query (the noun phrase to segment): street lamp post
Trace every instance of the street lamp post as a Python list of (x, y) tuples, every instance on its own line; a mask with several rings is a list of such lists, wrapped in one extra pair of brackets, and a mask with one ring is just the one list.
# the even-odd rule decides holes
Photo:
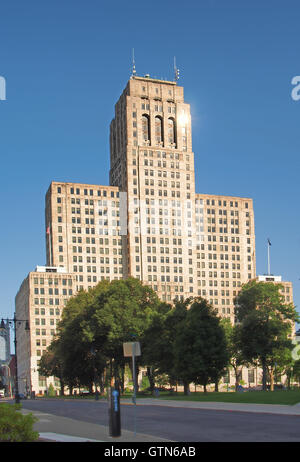
[(6, 364), (2, 364), (1, 368), (2, 367), (6, 367), (8, 371), (8, 376), (7, 374), (8, 380), (7, 378), (8, 386), (8, 391), (10, 399), (12, 397), (11, 388), (11, 378), (10, 367)]
[[(20, 403), (19, 391), (18, 376), (17, 352), (17, 323), (25, 322), (25, 330), (28, 331), (30, 330), (29, 324), (28, 320), (21, 319), (17, 319), (16, 317), (16, 313), (14, 313), (14, 318), (12, 319), (6, 319), (7, 322), (9, 326), (13, 325), (14, 331), (14, 335), (15, 357), (15, 402), (16, 404)], [(3, 318), (1, 321), (0, 329), (2, 332), (6, 329), (5, 324)]]

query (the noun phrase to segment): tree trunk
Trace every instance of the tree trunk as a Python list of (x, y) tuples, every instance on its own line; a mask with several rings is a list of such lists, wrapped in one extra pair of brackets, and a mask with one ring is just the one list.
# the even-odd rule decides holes
[(218, 380), (216, 380), (215, 383), (215, 392), (218, 392), (219, 391), (218, 386)]
[(61, 379), (60, 381), (60, 395), (63, 396), (64, 396), (64, 383)]
[(263, 373), (262, 380), (262, 387), (263, 391), (266, 391), (267, 389), (267, 370), (266, 361), (264, 357), (262, 360), (262, 369)]
[(101, 374), (99, 382), (100, 387), (100, 391), (101, 395), (104, 395), (105, 390), (104, 375), (105, 374)]
[(189, 393), (189, 382), (184, 381), (184, 395), (188, 395)]
[(124, 388), (125, 376), (125, 365), (122, 365), (121, 368), (121, 375), (120, 382), (121, 388), (121, 392), (124, 393), (124, 390), (125, 386)]
[(204, 393), (208, 392), (207, 391), (206, 386), (206, 384), (203, 385), (204, 389)]
[(287, 385), (289, 391), (291, 388), (291, 371), (289, 371), (287, 375)]
[(274, 371), (273, 367), (270, 367), (269, 376), (270, 374), (270, 391), (274, 391)]
[(236, 367), (235, 369), (234, 367), (235, 377), (235, 390), (237, 393), (238, 389), (240, 383), (241, 375), (241, 369), (239, 369)]
[(154, 377), (152, 371), (152, 367), (147, 367), (147, 375), (149, 382), (151, 395), (153, 393), (155, 384)]

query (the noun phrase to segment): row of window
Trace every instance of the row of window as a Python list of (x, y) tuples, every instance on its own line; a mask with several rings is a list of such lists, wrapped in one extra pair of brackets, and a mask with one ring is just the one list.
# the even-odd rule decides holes
[[(96, 247), (86, 247), (86, 248), (79, 246), (73, 246), (73, 252), (76, 253), (91, 253), (96, 254)], [(102, 254), (108, 254), (112, 253), (115, 255), (122, 255), (122, 248), (118, 249), (114, 248), (112, 249), (100, 247), (99, 249), (99, 253)]]
[[(61, 292), (59, 289), (55, 289), (49, 288), (48, 291), (48, 295), (59, 295), (60, 293), (63, 295), (72, 295), (72, 289), (61, 289)], [(39, 294), (43, 295), (45, 294), (45, 290), (42, 286), (41, 288), (35, 287), (34, 290), (34, 294)]]
[[(107, 229), (105, 228), (99, 228), (98, 231), (98, 235), (104, 235), (109, 236), (107, 235), (114, 236), (120, 236), (121, 234), (121, 230), (116, 228), (117, 227), (112, 227)], [(91, 235), (95, 235), (96, 233), (96, 229), (94, 228), (86, 228), (76, 227), (72, 227), (72, 234), (80, 234), (84, 233), (88, 235), (91, 234)]]
[[(72, 207), (71, 210), (71, 214), (97, 215), (97, 210), (91, 209), (85, 209), (78, 207), (79, 208)], [(103, 215), (108, 215), (109, 213), (109, 209), (105, 208), (106, 209), (99, 209), (98, 211), (98, 215), (102, 216)], [(112, 217), (117, 216), (119, 216), (119, 210), (111, 210), (110, 213)], [(61, 213), (62, 212), (62, 208), (60, 207), (57, 208), (57, 213)]]
[(38, 336), (42, 335), (43, 336), (49, 335), (49, 334), (53, 336), (54, 334), (55, 336), (55, 329), (39, 329), (39, 328), (35, 330), (35, 335)]
[[(61, 305), (61, 300), (56, 298), (54, 299), (50, 298), (46, 300), (45, 298), (34, 298), (34, 304), (37, 305), (47, 305), (45, 304), (52, 305)], [(64, 300), (64, 304), (65, 302), (67, 300)]]
[[(158, 95), (160, 94), (160, 89), (164, 89), (164, 87), (155, 87), (155, 94)], [(147, 87), (142, 85), (141, 88), (143, 94), (145, 94), (147, 90)], [(172, 96), (173, 93), (172, 90), (168, 89), (168, 95), (171, 96)], [(153, 87), (152, 82), (149, 86), (152, 91), (152, 89)], [(135, 104), (134, 102), (134, 106), (135, 108)]]
[[(102, 258), (99, 258), (99, 263), (102, 264), (107, 264), (122, 265), (122, 258), (117, 259), (117, 258), (112, 259), (106, 258), (104, 260), (103, 256)], [(73, 256), (73, 262), (76, 263), (76, 262), (83, 263), (83, 257), (81, 256)], [(97, 257), (86, 257), (86, 262), (89, 263), (97, 263), (96, 258)]]
[[(163, 105), (161, 104), (155, 104), (154, 102), (153, 107), (154, 105), (154, 111), (157, 112), (162, 112), (163, 110)], [(167, 112), (170, 114), (176, 114), (176, 107), (174, 106), (168, 106), (167, 108)], [(144, 110), (150, 110), (150, 104), (149, 102), (147, 103), (142, 102), (141, 105), (141, 109)]]
[(113, 268), (110, 266), (105, 267), (87, 266), (84, 270), (83, 266), (79, 266), (75, 265), (73, 267), (73, 272), (90, 272), (97, 273), (95, 272), (106, 273), (111, 273), (118, 274), (116, 273), (122, 274), (123, 272), (123, 268), (121, 267), (113, 267)]
[[(108, 245), (111, 243), (114, 247), (116, 246), (120, 246), (123, 244), (122, 243), (121, 239), (114, 239), (110, 240), (109, 238), (99, 238), (99, 245), (103, 246), (104, 245)], [(86, 244), (98, 244), (98, 239), (96, 242), (96, 238), (85, 237), (87, 238), (85, 240)], [(81, 244), (83, 240), (82, 237), (80, 237), (72, 236), (72, 243), (79, 243)], [(87, 247), (87, 252), (89, 252), (89, 247)], [(63, 241), (58, 241), (61, 242)]]
[[(70, 190), (70, 194), (82, 195), (80, 194), (92, 196), (96, 195), (100, 197), (109, 197), (113, 198), (115, 197), (119, 197), (119, 192), (117, 191), (113, 191), (100, 189), (96, 191), (96, 190), (84, 188), (82, 193), (82, 188), (77, 188), (71, 187)], [(60, 194), (62, 193), (62, 189), (59, 185), (57, 188), (57, 193)]]
[[(228, 234), (240, 234), (240, 232), (239, 228), (233, 228), (221, 227), (217, 228), (214, 226), (207, 226), (207, 232), (212, 233), (218, 233), (223, 234), (221, 233)], [(250, 230), (248, 229), (246, 229), (246, 235), (250, 235)], [(200, 232), (204, 232), (204, 227), (200, 227)]]
[(58, 318), (49, 318), (51, 319), (45, 318), (35, 318), (35, 324), (36, 326), (50, 324), (48, 325), (53, 326), (59, 322), (61, 320)]
[[(240, 204), (236, 201), (208, 199), (206, 199), (206, 205), (218, 206), (222, 206), (224, 207), (228, 206), (233, 207), (238, 207), (239, 205)], [(205, 199), (196, 199), (195, 203), (197, 204), (195, 205), (204, 205), (204, 203)], [(249, 205), (246, 201), (244, 204), (245, 208), (247, 208), (250, 206)]]
[[(108, 206), (115, 207), (119, 207), (120, 203), (119, 201), (109, 200), (110, 201), (104, 200), (100, 200), (96, 201), (92, 200), (87, 200), (87, 199), (84, 201), (84, 205), (87, 206), (94, 206), (98, 205), (100, 207), (110, 207)], [(71, 198), (71, 204), (81, 205), (81, 199), (79, 198)], [(61, 203), (61, 197), (56, 199), (60, 199), (60, 202), (57, 203)]]
[[(179, 160), (183, 160), (183, 154), (177, 153), (172, 152), (168, 153), (164, 151), (159, 151), (145, 150), (140, 154), (143, 154), (145, 158), (146, 157), (154, 157), (166, 159), (169, 158), (172, 160), (174, 159)], [(132, 156), (136, 156), (137, 153), (136, 149), (132, 149)], [(186, 155), (185, 157), (186, 161), (190, 162), (190, 155)]]
[[(73, 225), (74, 224), (78, 224), (93, 225), (97, 224), (101, 226), (108, 226), (119, 227), (120, 225), (120, 220), (108, 219), (109, 218), (96, 220), (93, 218), (88, 218), (82, 219), (78, 217), (72, 217), (71, 221)], [(89, 232), (86, 233), (89, 234)]]
[[(47, 309), (47, 315), (54, 316), (54, 315), (59, 316), (60, 314), (60, 309), (56, 308), (57, 309), (51, 308), (50, 307), (48, 311)], [(35, 315), (46, 315), (46, 309), (44, 308), (35, 308)]]
[[(173, 207), (181, 207), (184, 205), (186, 208), (191, 209), (191, 202), (189, 201), (185, 202), (177, 201), (173, 199), (154, 199), (146, 198), (145, 201), (146, 205), (156, 206)], [(134, 205), (136, 205), (143, 204), (143, 202), (136, 198), (135, 197), (133, 201)]]
[[(167, 132), (165, 137), (163, 118), (160, 116), (154, 116), (154, 139), (157, 144), (166, 142), (169, 144), (175, 144), (176, 146), (177, 140), (177, 132), (175, 119), (172, 117), (167, 118), (167, 126), (166, 128)], [(150, 118), (148, 114), (143, 114), (141, 120), (142, 133), (142, 137), (144, 141), (151, 141)], [(133, 130), (133, 136), (135, 137), (137, 136), (137, 132)], [(133, 112), (132, 116), (136, 119), (136, 112)]]
[[(224, 252), (230, 251), (230, 246), (221, 244), (219, 246), (215, 245), (217, 244), (210, 244), (204, 245), (206, 244), (202, 244), (196, 248), (198, 249), (196, 250), (203, 250), (207, 249), (209, 251), (216, 251), (218, 246), (221, 252), (222, 251), (226, 251)], [(240, 246), (231, 246), (231, 251), (234, 252), (240, 252), (241, 249)]]
[(34, 280), (34, 284), (41, 284), (41, 285), (45, 284), (45, 281), (50, 285), (54, 284), (55, 285), (59, 285), (59, 281), (64, 286), (69, 285), (67, 286), (72, 286), (72, 279), (64, 279), (66, 278), (60, 279), (56, 279), (49, 278), (45, 280), (45, 279), (46, 278), (39, 278), (35, 277)]
[[(167, 188), (167, 187), (174, 188), (182, 188), (182, 184), (179, 182), (171, 181), (168, 185), (168, 182), (166, 181), (158, 180), (157, 182), (157, 186)], [(155, 181), (152, 179), (145, 179), (145, 186), (153, 186), (155, 185)], [(188, 183), (185, 184), (186, 189), (190, 189), (190, 184)], [(133, 185), (138, 183), (135, 183), (136, 179), (134, 179)]]

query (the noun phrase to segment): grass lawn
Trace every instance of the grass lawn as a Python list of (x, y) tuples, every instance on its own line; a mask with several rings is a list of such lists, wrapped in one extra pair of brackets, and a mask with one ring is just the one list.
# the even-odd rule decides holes
[[(287, 390), (266, 391), (222, 392), (207, 392), (206, 394), (202, 392), (193, 392), (188, 396), (186, 396), (181, 392), (170, 394), (170, 392), (161, 391), (159, 397), (155, 397), (148, 392), (137, 393), (137, 399), (147, 398), (151, 398), (154, 400), (180, 400), (206, 402), (222, 402), (241, 403), (264, 404), (271, 404), (292, 405), (300, 403), (300, 389), (287, 391)], [(95, 396), (91, 395), (83, 396), (74, 395), (70, 396), (66, 394), (65, 396), (56, 396), (57, 399), (73, 399), (80, 400), (84, 399), (95, 400)], [(134, 393), (130, 392), (127, 392), (121, 395), (121, 399), (131, 399)], [(99, 395), (99, 399), (106, 400), (108, 395), (103, 396)], [(50, 397), (44, 396), (41, 398), (52, 398)]]
[[(262, 391), (240, 392), (207, 392), (206, 394), (202, 392), (193, 392), (188, 396), (186, 396), (182, 393), (175, 393), (171, 396), (169, 392), (160, 392), (159, 397), (153, 399), (185, 400), (188, 401), (213, 402), (249, 403), (255, 404), (270, 404), (293, 405), (300, 402), (300, 390), (283, 391), (279, 390), (280, 391)], [(146, 394), (144, 397), (148, 397)]]

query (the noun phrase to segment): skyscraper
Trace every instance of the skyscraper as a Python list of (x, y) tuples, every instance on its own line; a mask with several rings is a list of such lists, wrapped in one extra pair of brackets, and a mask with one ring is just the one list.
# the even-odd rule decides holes
[(48, 265), (65, 267), (67, 271), (76, 273), (78, 289), (91, 287), (104, 278), (111, 279), (133, 276), (152, 286), (161, 298), (166, 301), (200, 295), (207, 298), (218, 310), (221, 315), (233, 318), (233, 300), (242, 283), (255, 277), (255, 238), (253, 204), (251, 198), (245, 198), (199, 194), (195, 192), (194, 154), (192, 148), (191, 117), (189, 104), (185, 102), (183, 88), (174, 82), (132, 75), (115, 106), (115, 115), (110, 126), (110, 186), (90, 185), (71, 183), (52, 182), (46, 196), (46, 244)]
[[(112, 280), (132, 276), (151, 286), (162, 300), (168, 302), (198, 296), (205, 298), (218, 310), (219, 315), (234, 320), (234, 301), (243, 283), (256, 277), (255, 233), (253, 199), (200, 193), (195, 192), (195, 172), (192, 142), (190, 106), (184, 100), (183, 88), (175, 82), (132, 75), (115, 106), (115, 114), (110, 126), (110, 159), (109, 186), (52, 181), (46, 194), (45, 209), (46, 266), (37, 268), (24, 280), (16, 297), (16, 315), (30, 322), (30, 337), (19, 337), (18, 356), (21, 381), (20, 392), (44, 393), (51, 382), (57, 387), (56, 379), (43, 377), (38, 372), (39, 359), (51, 342), (63, 308), (69, 297), (81, 289), (89, 289), (104, 279)], [(258, 385), (258, 370), (243, 370), (243, 379), (251, 385)], [(283, 291), (287, 304), (292, 301), (292, 284), (285, 281)]]

